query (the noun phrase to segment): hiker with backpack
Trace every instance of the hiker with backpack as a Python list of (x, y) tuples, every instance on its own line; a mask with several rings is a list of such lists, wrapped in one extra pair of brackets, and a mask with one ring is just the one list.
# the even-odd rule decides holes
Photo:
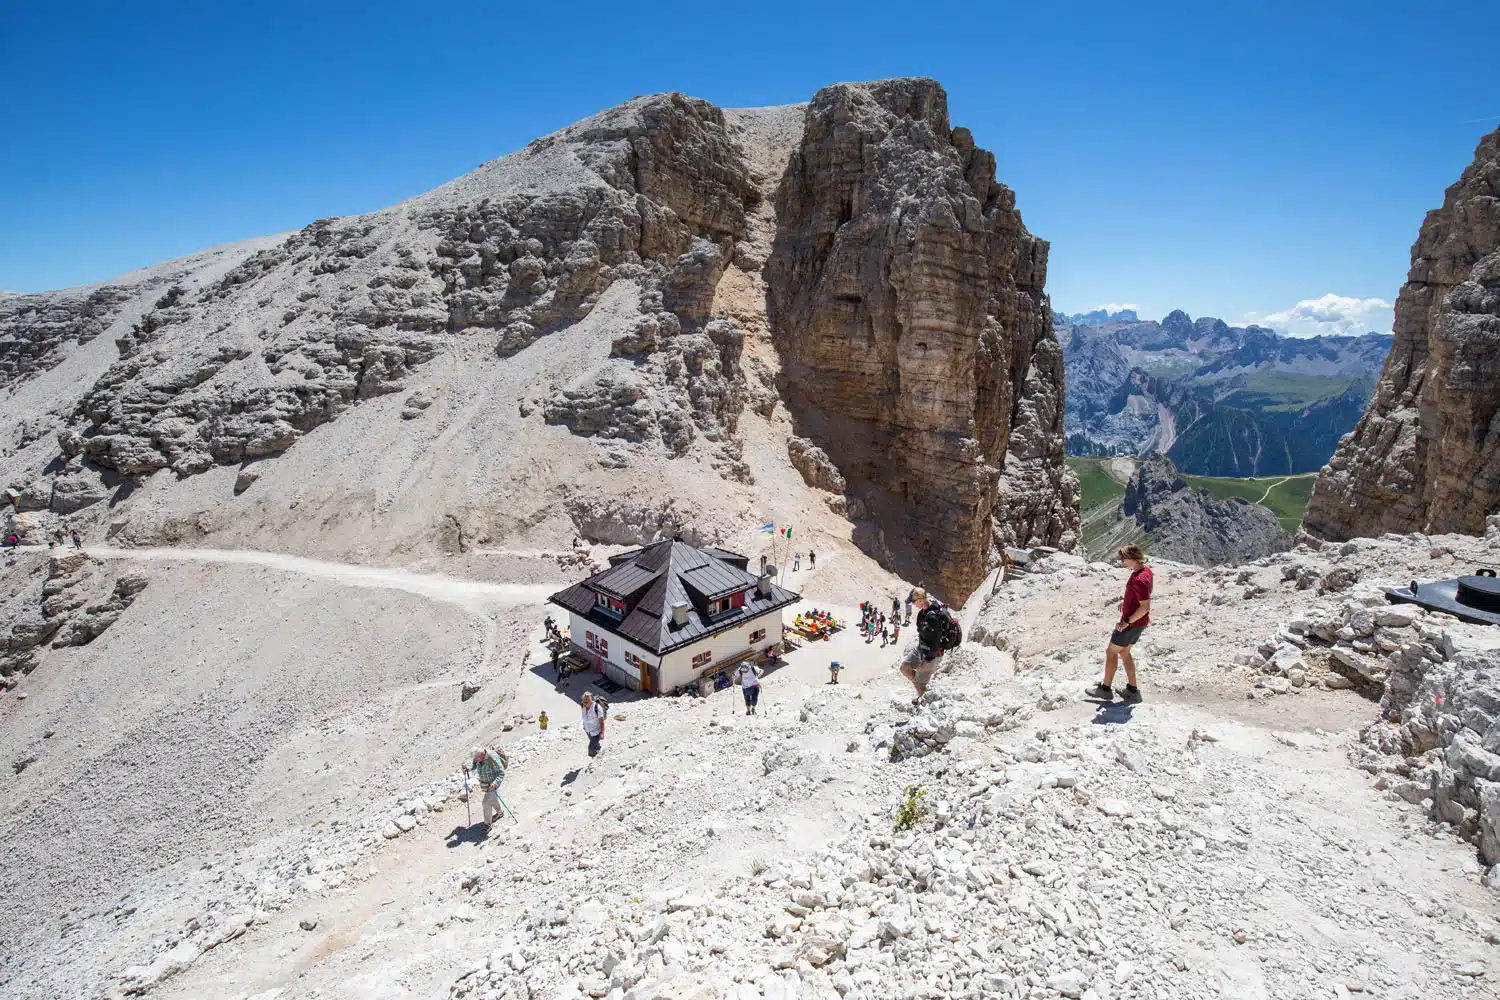
[(583, 730), (588, 737), (588, 754), (590, 758), (596, 757), (601, 750), (605, 721), (607, 717), (608, 704), (602, 697), (597, 699), (589, 692), (584, 692), (581, 699), (582, 719)]
[(902, 659), (901, 672), (914, 686), (918, 701), (926, 692), (931, 679), (939, 667), (941, 657), (948, 651), (958, 647), (962, 640), (962, 631), (955, 615), (938, 601), (930, 599), (923, 588), (915, 588), (912, 594), (914, 606), (918, 609), (917, 620), (917, 641)]
[(503, 813), (497, 792), (508, 766), (508, 759), (502, 751), (477, 746), (472, 749), (469, 764), (463, 768), (465, 772), (472, 771), (479, 787), (483, 789), (482, 810), (485, 833), (489, 833), (494, 822)]
[(1137, 682), (1136, 666), (1130, 650), (1150, 623), (1151, 597), (1154, 583), (1152, 571), (1147, 565), (1144, 551), (1137, 545), (1127, 545), (1118, 550), (1117, 556), (1130, 572), (1125, 588), (1124, 598), (1120, 605), (1120, 619), (1113, 632), (1106, 650), (1106, 661), (1103, 681), (1088, 690), (1088, 696), (1112, 702), (1114, 693), (1112, 686), (1119, 661), (1123, 661), (1127, 682), (1123, 697), (1128, 702), (1142, 701)]
[(746, 660), (740, 664), (735, 673), (741, 686), (746, 709), (746, 716), (756, 714), (760, 689), (760, 678), (763, 672), (760, 667), (750, 660)]

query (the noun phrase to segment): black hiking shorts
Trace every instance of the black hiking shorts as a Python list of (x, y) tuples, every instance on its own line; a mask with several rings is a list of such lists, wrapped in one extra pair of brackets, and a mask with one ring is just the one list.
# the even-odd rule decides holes
[(1112, 633), (1110, 644), (1119, 647), (1128, 647), (1134, 645), (1144, 631), (1145, 626), (1130, 626), (1123, 628), (1117, 629)]

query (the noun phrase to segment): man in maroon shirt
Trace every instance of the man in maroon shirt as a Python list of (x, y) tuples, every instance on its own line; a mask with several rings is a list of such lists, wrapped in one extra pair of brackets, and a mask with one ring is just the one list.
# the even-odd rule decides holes
[(1088, 690), (1088, 694), (1106, 700), (1113, 700), (1113, 682), (1119, 661), (1123, 660), (1127, 683), (1124, 694), (1126, 701), (1137, 702), (1142, 699), (1137, 684), (1136, 667), (1130, 650), (1150, 622), (1149, 616), (1153, 583), (1153, 573), (1146, 564), (1144, 551), (1138, 545), (1126, 545), (1116, 554), (1131, 572), (1120, 607), (1120, 620), (1113, 633), (1106, 651), (1106, 662), (1103, 682)]

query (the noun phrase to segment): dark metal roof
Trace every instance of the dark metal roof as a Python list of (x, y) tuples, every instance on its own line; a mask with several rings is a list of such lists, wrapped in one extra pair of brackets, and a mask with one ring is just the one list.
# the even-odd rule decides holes
[(742, 555), (714, 547), (705, 547), (700, 549), (701, 552), (741, 570), (748, 570), (749, 560), (747, 556)]
[(634, 593), (660, 573), (660, 569), (650, 569), (632, 561), (619, 564), (592, 577), (589, 581), (592, 588), (622, 600)]
[[(680, 541), (666, 540), (621, 555), (629, 558), (613, 560), (611, 568), (551, 596), (550, 601), (576, 613), (607, 632), (615, 633), (659, 655), (799, 601), (799, 594), (773, 586), (766, 595), (760, 594), (756, 575), (730, 563), (728, 557), (748, 563), (748, 558), (716, 549), (699, 550)], [(743, 590), (748, 592), (744, 607), (706, 620), (699, 610), (699, 603)], [(598, 589), (618, 598), (638, 591), (644, 585), (645, 590), (622, 620), (596, 607)], [(687, 622), (680, 626), (673, 620), (672, 607), (677, 604), (688, 604)], [(614, 589), (629, 584), (631, 590)]]

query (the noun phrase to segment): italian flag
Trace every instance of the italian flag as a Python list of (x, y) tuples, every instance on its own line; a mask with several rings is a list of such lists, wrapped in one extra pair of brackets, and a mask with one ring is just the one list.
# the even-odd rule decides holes
[(792, 526), (788, 526), (780, 530), (780, 534), (784, 537), (788, 539), (792, 536)]

